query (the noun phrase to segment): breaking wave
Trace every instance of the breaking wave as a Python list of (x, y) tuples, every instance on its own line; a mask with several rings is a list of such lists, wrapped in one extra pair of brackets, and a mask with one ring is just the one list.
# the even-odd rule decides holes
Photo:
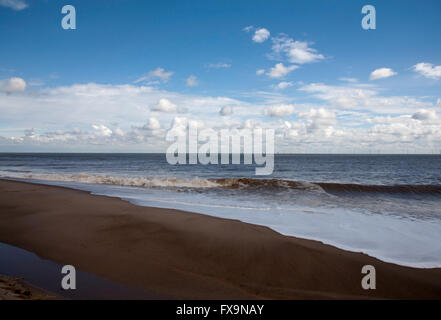
[(324, 191), (330, 193), (377, 193), (400, 194), (436, 194), (441, 195), (441, 185), (369, 185), (319, 182), (315, 183), (278, 179), (265, 179), (239, 178), (235, 179), (230, 178), (226, 179), (217, 179), (214, 181), (224, 187), (235, 188), (239, 189), (244, 188), (285, 189), (297, 189), (313, 191)]
[(319, 182), (315, 183), (281, 179), (232, 178), (198, 178), (184, 179), (165, 177), (133, 177), (102, 175), (93, 175), (84, 173), (74, 174), (49, 174), (5, 172), (0, 172), (0, 176), (12, 178), (43, 180), (66, 182), (73, 182), (125, 186), (133, 187), (156, 188), (219, 188), (252, 190), (253, 189), (278, 190), (279, 191), (295, 189), (300, 190), (325, 192), (333, 194), (338, 193), (377, 193), (400, 194), (430, 194), (441, 195), (441, 185), (369, 185)]
[(192, 188), (213, 188), (220, 186), (214, 182), (207, 179), (201, 179), (197, 178), (189, 179), (165, 178), (155, 177), (130, 177), (101, 175), (92, 175), (83, 173), (77, 174), (38, 174), (34, 173), (30, 174), (2, 174), (2, 176), (11, 178), (30, 179), (54, 181), (67, 182), (74, 182), (95, 184), (116, 185), (120, 186), (141, 187), (149, 188), (158, 187), (169, 187)]
[(403, 194), (441, 194), (441, 186), (439, 185), (377, 185), (368, 185), (350, 184), (328, 183), (318, 183), (325, 191), (330, 192), (341, 192), (362, 193), (360, 192), (369, 193), (385, 193), (396, 194), (394, 193)]

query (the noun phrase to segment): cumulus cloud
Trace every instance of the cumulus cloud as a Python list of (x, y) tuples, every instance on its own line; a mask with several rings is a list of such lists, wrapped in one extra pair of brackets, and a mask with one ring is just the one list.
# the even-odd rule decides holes
[[(189, 120), (185, 117), (174, 117), (171, 124), (170, 128), (168, 129), (168, 133), (172, 136), (185, 136), (187, 133), (188, 126), (189, 124)], [(196, 129), (198, 127), (197, 122), (191, 124), (196, 125)]]
[(434, 121), (438, 120), (438, 116), (434, 110), (420, 109), (422, 110), (419, 110), (412, 115), (412, 118), (417, 120), (424, 121)]
[(267, 29), (263, 28), (261, 28), (256, 30), (252, 38), (253, 41), (259, 43), (261, 43), (268, 39), (270, 37), (270, 33)]
[(6, 80), (2, 81), (1, 86), (1, 90), (9, 94), (17, 92), (21, 92), (26, 90), (26, 82), (22, 78), (18, 78), (14, 77)]
[(290, 87), (294, 84), (291, 82), (290, 82), (283, 81), (279, 83), (274, 87), (277, 89), (282, 90), (286, 88)]
[(294, 41), (293, 39), (286, 36), (282, 36), (273, 38), (273, 47), (272, 45), (273, 54), (277, 56), (282, 56), (286, 57), (289, 62), (293, 63), (302, 64), (316, 62), (324, 59), (325, 58), (322, 54), (318, 53), (316, 49), (310, 47), (308, 42), (298, 41)]
[[(417, 112), (417, 115), (409, 116), (404, 115), (395, 117), (381, 117), (374, 120), (379, 123), (368, 129), (368, 137), (375, 139), (378, 143), (385, 142), (390, 144), (393, 143), (405, 142), (409, 147), (409, 143), (414, 143), (414, 147), (419, 147), (423, 141), (429, 141), (431, 145), (435, 142), (441, 142), (441, 128), (439, 118), (435, 119), (431, 113), (426, 111), (427, 112)], [(415, 119), (415, 117), (419, 118), (421, 119)]]
[(262, 75), (266, 72), (265, 71), (264, 69), (260, 69), (256, 71), (256, 74), (258, 75)]
[(14, 10), (19, 11), (24, 9), (28, 7), (28, 5), (25, 1), (19, 0), (0, 0), (0, 6), (8, 7)]
[(316, 108), (312, 108), (307, 112), (300, 112), (299, 115), (300, 118), (313, 119), (321, 119), (330, 120), (334, 121), (336, 117), (334, 112), (326, 109), (324, 108), (314, 109)]
[(441, 78), (441, 66), (434, 66), (433, 64), (429, 63), (422, 62), (417, 64), (412, 67), (414, 71), (418, 73), (427, 78), (436, 79), (436, 80)]
[[(17, 150), (27, 151), (34, 150), (75, 150), (94, 151), (98, 149), (105, 151), (164, 152), (170, 144), (165, 141), (166, 128), (163, 124), (172, 123), (172, 129), (182, 133), (193, 120), (198, 127), (236, 130), (259, 127), (276, 129), (276, 148), (282, 152), (320, 152), (326, 151), (345, 152), (360, 151), (372, 149), (388, 152), (402, 151), (401, 145), (412, 146), (421, 152), (441, 149), (441, 120), (435, 105), (437, 97), (420, 98), (399, 96), (385, 97), (373, 86), (358, 84), (339, 86), (328, 86), (324, 84), (312, 84), (301, 87), (308, 100), (315, 97), (323, 101), (322, 105), (312, 105), (308, 103), (296, 103), (295, 108), (281, 93), (273, 92), (256, 94), (265, 101), (246, 102), (226, 97), (215, 97), (180, 94), (145, 86), (123, 85), (107, 85), (91, 83), (40, 89), (15, 95), (3, 95), (0, 101), (0, 112), (3, 122), (0, 140), (0, 150), (6, 151)], [(175, 112), (153, 112), (144, 106), (161, 105), (160, 99), (166, 99), (171, 103), (179, 101), (178, 113), (181, 106), (189, 109), (189, 118), (177, 117)], [(389, 116), (373, 117), (372, 110)], [(390, 114), (391, 110), (402, 113), (396, 116)], [(37, 128), (25, 132), (18, 128)], [(227, 116), (221, 116), (228, 113), (231, 106), (234, 112)]]
[(169, 78), (175, 73), (170, 71), (168, 72), (166, 72), (163, 68), (159, 67), (158, 68), (147, 73), (148, 74), (134, 81), (137, 83), (145, 81), (151, 79), (158, 79), (164, 82), (166, 82), (170, 79)]
[(233, 114), (233, 108), (230, 106), (225, 106), (221, 108), (219, 112), (220, 115), (225, 116)]
[(337, 121), (335, 113), (324, 108), (317, 109), (313, 108), (307, 112), (303, 112), (298, 114), (299, 118), (307, 119), (308, 121), (307, 130), (311, 132), (318, 131), (316, 130), (328, 130), (329, 135), (330, 131), (328, 129), (337, 123)]
[(112, 130), (107, 127), (103, 125), (93, 125), (92, 127), (94, 128), (99, 136), (107, 137), (112, 135)]
[[(159, 105), (160, 109), (170, 105), (159, 100), (166, 99), (173, 104), (178, 101), (177, 112), (182, 113), (186, 108), (192, 118), (199, 121), (206, 121), (211, 128), (227, 128), (240, 126), (243, 117), (261, 113), (261, 109), (251, 108), (249, 103), (231, 98), (191, 95), (169, 92), (146, 86), (124, 85), (116, 85), (89, 83), (40, 89), (19, 95), (3, 95), (0, 101), (0, 112), (3, 123), (0, 133), (7, 136), (0, 138), (0, 150), (6, 150), (4, 146), (19, 144), (18, 150), (41, 150), (39, 146), (56, 150), (70, 150), (76, 146), (83, 151), (94, 150), (97, 144), (106, 151), (119, 150), (123, 152), (132, 150), (138, 152), (143, 151), (165, 152), (167, 145), (162, 124), (171, 121), (176, 114), (175, 112), (159, 112), (150, 110), (150, 106)], [(219, 110), (225, 106), (234, 106), (234, 116), (219, 118)], [(33, 138), (23, 135), (23, 128), (38, 128)], [(106, 130), (102, 125), (113, 132), (106, 136)], [(62, 144), (61, 141), (73, 141), (68, 144)], [(157, 123), (152, 116), (162, 125), (159, 129)], [(65, 129), (77, 127), (78, 131)], [(149, 119), (146, 124), (140, 119)], [(47, 142), (47, 147), (41, 144)]]
[(88, 131), (76, 129), (69, 131), (58, 130), (41, 133), (37, 133), (34, 129), (26, 130), (25, 135), (18, 137), (12, 137), (6, 140), (15, 145), (41, 145), (43, 144), (55, 146), (62, 146), (65, 148), (69, 148), (70, 146), (87, 145), (91, 145), (94, 151), (98, 145), (104, 147), (107, 145), (117, 146), (125, 148), (129, 147), (130, 145), (137, 144), (144, 142), (149, 142), (149, 145), (154, 145), (156, 140), (151, 140), (160, 130), (148, 130), (145, 128), (132, 127), (132, 129), (126, 133), (118, 127), (111, 129), (108, 126), (100, 124), (102, 125), (92, 125), (93, 131)]
[(296, 66), (298, 65), (284, 66), (283, 63), (278, 63), (273, 67), (271, 68), (269, 72), (267, 72), (267, 76), (268, 76), (271, 78), (281, 78), (285, 76), (292, 71), (300, 67)]
[(164, 98), (161, 98), (158, 103), (150, 107), (152, 111), (164, 112), (173, 113), (178, 111), (178, 109), (177, 105), (173, 103), (169, 100)]
[(394, 72), (391, 68), (381, 68), (374, 70), (370, 75), (370, 80), (375, 80), (379, 79), (386, 78), (396, 75), (398, 73)]
[(153, 117), (149, 117), (147, 123), (144, 127), (145, 129), (152, 130), (157, 130), (161, 128), (160, 122), (155, 118)]
[(288, 116), (294, 113), (294, 109), (295, 109), (294, 105), (290, 104), (278, 104), (280, 105), (275, 105), (264, 109), (264, 114), (271, 117), (283, 117)]
[(192, 75), (190, 75), (186, 80), (186, 85), (191, 87), (199, 85), (198, 84), (198, 82), (196, 76)]

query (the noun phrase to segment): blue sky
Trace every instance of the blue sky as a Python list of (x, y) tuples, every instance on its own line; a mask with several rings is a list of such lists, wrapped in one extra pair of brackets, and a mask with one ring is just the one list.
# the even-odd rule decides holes
[[(344, 152), (348, 150), (392, 152), (414, 149), (420, 152), (438, 152), (441, 145), (441, 1), (136, 1), (88, 1), (0, 0), (0, 89), (0, 151), (86, 151), (99, 149), (105, 151), (163, 151), (163, 135), (166, 130), (183, 121), (200, 121), (205, 126), (235, 128), (262, 126), (277, 129), (279, 151), (304, 152)], [(61, 29), (61, 7), (67, 4), (75, 5), (77, 30)], [(361, 9), (366, 3), (376, 7), (376, 30), (361, 29)], [(230, 107), (228, 114), (218, 114), (223, 107)], [(264, 36), (258, 41), (253, 40), (257, 31)], [(377, 69), (378, 78), (371, 75)], [(10, 79), (21, 79), (24, 84)]]

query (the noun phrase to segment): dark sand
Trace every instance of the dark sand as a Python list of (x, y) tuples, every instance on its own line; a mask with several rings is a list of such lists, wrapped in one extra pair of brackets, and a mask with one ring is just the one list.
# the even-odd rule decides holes
[[(181, 211), (137, 206), (116, 198), (91, 195), (87, 192), (58, 187), (0, 180), (0, 241), (22, 248), (61, 264), (70, 264), (81, 270), (130, 286), (143, 289), (154, 294), (173, 298), (196, 299), (251, 299), (260, 298), (291, 299), (356, 298), (441, 299), (441, 269), (420, 269), (405, 267), (383, 262), (364, 254), (345, 251), (319, 242), (284, 236), (266, 227)], [(368, 264), (375, 266), (377, 275), (377, 290), (366, 290), (361, 289), (361, 267)]]

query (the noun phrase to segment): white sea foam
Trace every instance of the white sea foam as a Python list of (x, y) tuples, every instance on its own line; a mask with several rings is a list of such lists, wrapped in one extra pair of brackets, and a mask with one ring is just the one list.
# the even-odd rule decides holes
[(72, 174), (61, 174), (39, 173), (20, 173), (0, 172), (0, 177), (12, 178), (29, 179), (64, 182), (74, 182), (94, 184), (114, 185), (136, 187), (170, 187), (193, 188), (213, 188), (221, 186), (217, 183), (208, 179), (193, 178), (191, 179), (164, 178), (160, 177), (131, 177), (102, 175), (93, 175), (84, 173)]

